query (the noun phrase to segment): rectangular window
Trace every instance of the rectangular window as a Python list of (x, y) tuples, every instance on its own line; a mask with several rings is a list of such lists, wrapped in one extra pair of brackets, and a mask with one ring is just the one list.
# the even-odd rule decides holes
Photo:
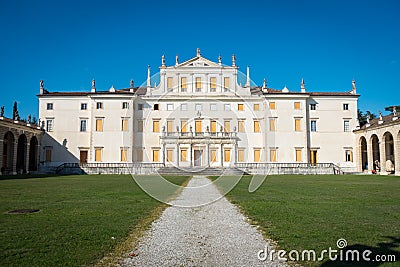
[(255, 111), (259, 111), (260, 109), (260, 104), (254, 104), (253, 107), (254, 112)]
[(346, 120), (344, 122), (344, 132), (349, 132), (350, 130), (350, 121)]
[(217, 129), (217, 124), (215, 120), (211, 120), (210, 123), (210, 129), (211, 133), (216, 133)]
[(196, 91), (201, 91), (202, 85), (201, 79), (200, 77), (196, 77), (195, 80), (195, 85)]
[(172, 133), (173, 131), (173, 121), (172, 120), (168, 120), (167, 123), (167, 131), (168, 133)]
[(51, 162), (52, 160), (52, 150), (50, 149), (46, 149), (45, 152), (45, 162)]
[(159, 110), (159, 104), (157, 103), (158, 104), (154, 104), (153, 109), (155, 110)]
[(254, 162), (260, 162), (260, 160), (261, 150), (259, 149), (254, 149)]
[(245, 121), (243, 120), (239, 120), (238, 123), (238, 132), (242, 132), (241, 133), (245, 132)]
[(211, 152), (211, 162), (217, 162), (217, 150), (216, 149), (212, 149)]
[(197, 111), (201, 111), (202, 109), (202, 104), (195, 104), (195, 110)]
[(87, 103), (81, 103), (81, 110), (87, 110)]
[(226, 111), (230, 111), (231, 109), (231, 108), (230, 104), (224, 104), (224, 110)]
[(53, 103), (47, 103), (47, 110), (53, 110)]
[(213, 111), (217, 111), (217, 105), (215, 104), (210, 104), (210, 110)]
[(238, 104), (238, 111), (244, 111), (244, 104)]
[(273, 162), (277, 162), (277, 150), (275, 149), (271, 149), (270, 152), (270, 161)]
[(167, 80), (167, 89), (173, 89), (173, 77), (168, 77)]
[(171, 149), (167, 149), (167, 162), (173, 162), (173, 150)]
[(103, 119), (101, 118), (96, 118), (96, 128), (95, 126), (96, 131), (101, 132), (103, 131)]
[(200, 120), (196, 120), (195, 123), (195, 132), (198, 133), (202, 132), (202, 121)]
[(345, 161), (348, 162), (353, 162), (353, 155), (352, 150), (345, 150)]
[(167, 111), (173, 111), (174, 107), (174, 105), (172, 104), (167, 104)]
[(52, 132), (53, 130), (53, 120), (51, 119), (47, 119), (46, 122), (46, 131), (48, 132)]
[(143, 120), (138, 120), (137, 123), (137, 132), (143, 132)]
[(276, 118), (270, 118), (269, 121), (269, 129), (271, 132), (276, 131)]
[(345, 103), (344, 105), (343, 103), (343, 110), (349, 110), (349, 104)]
[(101, 162), (102, 160), (102, 148), (95, 148), (95, 162)]
[(182, 120), (181, 123), (181, 131), (182, 133), (186, 133), (187, 131), (187, 121), (186, 120)]
[(301, 119), (295, 119), (295, 131), (301, 131)]
[(159, 162), (159, 151), (158, 149), (154, 149), (152, 155), (153, 153), (152, 157), (153, 155), (152, 161), (155, 162)]
[(261, 132), (260, 123), (260, 121), (258, 120), (254, 120), (254, 132), (258, 133)]
[(136, 153), (137, 161), (138, 162), (143, 162), (143, 149), (137, 149)]
[(216, 92), (217, 85), (216, 81), (216, 77), (211, 77), (210, 80), (210, 91), (212, 92)]
[(121, 158), (121, 162), (126, 162), (127, 160), (127, 156), (128, 152), (126, 148), (121, 148), (120, 154)]
[(128, 109), (129, 107), (129, 103), (127, 102), (122, 102), (122, 109)]
[(122, 118), (121, 125), (121, 130), (125, 132), (128, 131), (128, 119), (124, 118), (123, 120)]
[(224, 162), (230, 162), (231, 158), (231, 150), (229, 149), (225, 149), (224, 152)]
[(244, 151), (245, 153), (244, 149), (238, 149), (238, 162), (244, 162)]
[(85, 119), (81, 119), (80, 122), (80, 132), (86, 132), (87, 128), (86, 125), (87, 127), (87, 120)]
[(139, 110), (139, 111), (143, 110), (143, 106), (144, 107), (142, 103), (138, 103), (140, 104), (137, 104), (137, 110)]
[(187, 90), (187, 78), (185, 77), (181, 77), (181, 90), (182, 92), (186, 92)]
[(316, 124), (316, 120), (311, 120), (310, 125), (311, 132), (316, 132), (317, 131), (316, 127), (317, 129)]
[(159, 120), (153, 120), (153, 132), (159, 132), (160, 131), (159, 126)]
[(230, 132), (230, 122), (231, 121), (227, 120), (225, 121), (224, 122), (224, 131), (226, 132)]
[(310, 104), (310, 110), (316, 110), (316, 104)]
[(181, 161), (183, 162), (187, 162), (187, 149), (181, 149)]
[(269, 102), (269, 107), (271, 110), (275, 110), (276, 108), (276, 103), (274, 102)]
[(97, 102), (96, 105), (96, 109), (103, 109), (103, 102)]
[(294, 109), (296, 110), (300, 110), (300, 102), (294, 102)]
[(302, 162), (302, 150), (300, 149), (295, 149), (295, 156), (296, 162)]
[(229, 90), (230, 84), (230, 78), (228, 77), (224, 77), (224, 86), (225, 92), (228, 88)]
[(188, 110), (188, 106), (185, 102), (184, 104), (181, 104), (181, 111), (187, 111)]

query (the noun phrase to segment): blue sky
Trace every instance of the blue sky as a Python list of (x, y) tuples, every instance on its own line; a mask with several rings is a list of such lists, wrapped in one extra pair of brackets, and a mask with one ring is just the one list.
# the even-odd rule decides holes
[(173, 64), (177, 53), (182, 62), (196, 55), (196, 47), (200, 48), (203, 56), (215, 61), (220, 53), (225, 64), (231, 64), (231, 54), (235, 54), (241, 71), (245, 72), (246, 65), (250, 66), (252, 80), (261, 86), (264, 76), (268, 82), (268, 87), (282, 89), (285, 85), (291, 90), (300, 90), (300, 80), (304, 77), (308, 91), (347, 91), (351, 89), (351, 79), (356, 79), (359, 97), (359, 109), (370, 110), (375, 113), (387, 106), (400, 103), (400, 1), (347, 1), (343, 0), (331, 1), (201, 1), (90, 1), (86, 0), (58, 1), (13, 1), (1, 0), (0, 5), (0, 31), (1, 35), (0, 50), (0, 77), (1, 91), (0, 104), (5, 106), (7, 116), (11, 116), (13, 102), (18, 100), (21, 117), (26, 117), (30, 114), (37, 116), (38, 109), (36, 95), (39, 91), (39, 80), (44, 79), (46, 89), (53, 91), (90, 91), (91, 81), (95, 77), (97, 90), (107, 90), (112, 84), (116, 88), (127, 88), (131, 78), (138, 85), (145, 81), (148, 63), (152, 66), (152, 73), (156, 72), (161, 62), (161, 55), (165, 54), (167, 64)]

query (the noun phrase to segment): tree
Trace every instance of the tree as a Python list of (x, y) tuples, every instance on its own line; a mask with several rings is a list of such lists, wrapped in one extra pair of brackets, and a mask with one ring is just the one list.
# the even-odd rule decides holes
[(375, 114), (369, 111), (366, 111), (364, 114), (359, 108), (358, 110), (358, 119), (360, 124), (360, 128), (361, 127), (367, 123), (367, 119), (368, 115), (370, 120), (371, 120), (377, 117)]

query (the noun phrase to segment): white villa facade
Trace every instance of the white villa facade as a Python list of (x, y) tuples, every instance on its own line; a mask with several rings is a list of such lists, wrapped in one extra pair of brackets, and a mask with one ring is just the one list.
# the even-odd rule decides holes
[(350, 170), (356, 170), (355, 150), (356, 144), (354, 131), (357, 126), (357, 106), (358, 96), (354, 80), (349, 92), (307, 92), (303, 80), (298, 91), (290, 91), (286, 88), (279, 90), (267, 88), (266, 82), (261, 86), (252, 86), (248, 68), (246, 78), (241, 82), (235, 55), (230, 66), (222, 64), (221, 58), (214, 62), (202, 57), (199, 48), (195, 57), (180, 64), (177, 56), (174, 65), (167, 67), (163, 56), (158, 76), (151, 78), (149, 66), (146, 86), (134, 87), (133, 82), (129, 88), (121, 89), (111, 88), (107, 91), (98, 91), (93, 80), (91, 92), (51, 92), (45, 89), (41, 80), (39, 99), (39, 116), (47, 133), (42, 138), (41, 162), (56, 166), (66, 162), (94, 163), (99, 162), (111, 163), (132, 162), (159, 162), (168, 166), (191, 167), (229, 167), (239, 163), (273, 162), (288, 163), (331, 163)]

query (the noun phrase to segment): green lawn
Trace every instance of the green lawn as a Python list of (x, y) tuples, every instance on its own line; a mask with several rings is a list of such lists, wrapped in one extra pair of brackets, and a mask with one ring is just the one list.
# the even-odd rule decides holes
[[(122, 243), (137, 224), (149, 217), (161, 204), (142, 191), (129, 175), (85, 175), (81, 176), (65, 176), (23, 179), (0, 179), (0, 266), (76, 266), (96, 263), (101, 258), (113, 250), (117, 244)], [(40, 212), (32, 214), (6, 214), (6, 212), (15, 209), (40, 209)], [(189, 177), (166, 177), (175, 184), (183, 184)]]
[[(336, 241), (340, 238), (346, 239), (350, 248), (371, 249), (380, 253), (395, 254), (400, 261), (400, 177), (372, 176), (357, 176), (353, 175), (337, 176), (324, 175), (320, 176), (299, 176), (268, 176), (260, 188), (255, 193), (248, 193), (248, 187), (252, 176), (245, 176), (227, 196), (231, 202), (238, 205), (246, 215), (262, 228), (267, 237), (277, 241), (278, 247), (289, 251), (293, 249), (299, 250), (312, 249), (320, 252), (331, 247), (336, 250)], [(316, 266), (321, 265), (321, 263), (302, 262), (302, 264)], [(400, 266), (400, 262), (387, 264), (381, 266)], [(326, 262), (324, 266), (340, 266), (337, 262), (330, 264)], [(376, 262), (371, 265), (366, 264), (366, 266), (380, 266)], [(223, 188), (223, 180), (218, 185)], [(360, 262), (354, 265), (345, 266), (360, 266)]]

